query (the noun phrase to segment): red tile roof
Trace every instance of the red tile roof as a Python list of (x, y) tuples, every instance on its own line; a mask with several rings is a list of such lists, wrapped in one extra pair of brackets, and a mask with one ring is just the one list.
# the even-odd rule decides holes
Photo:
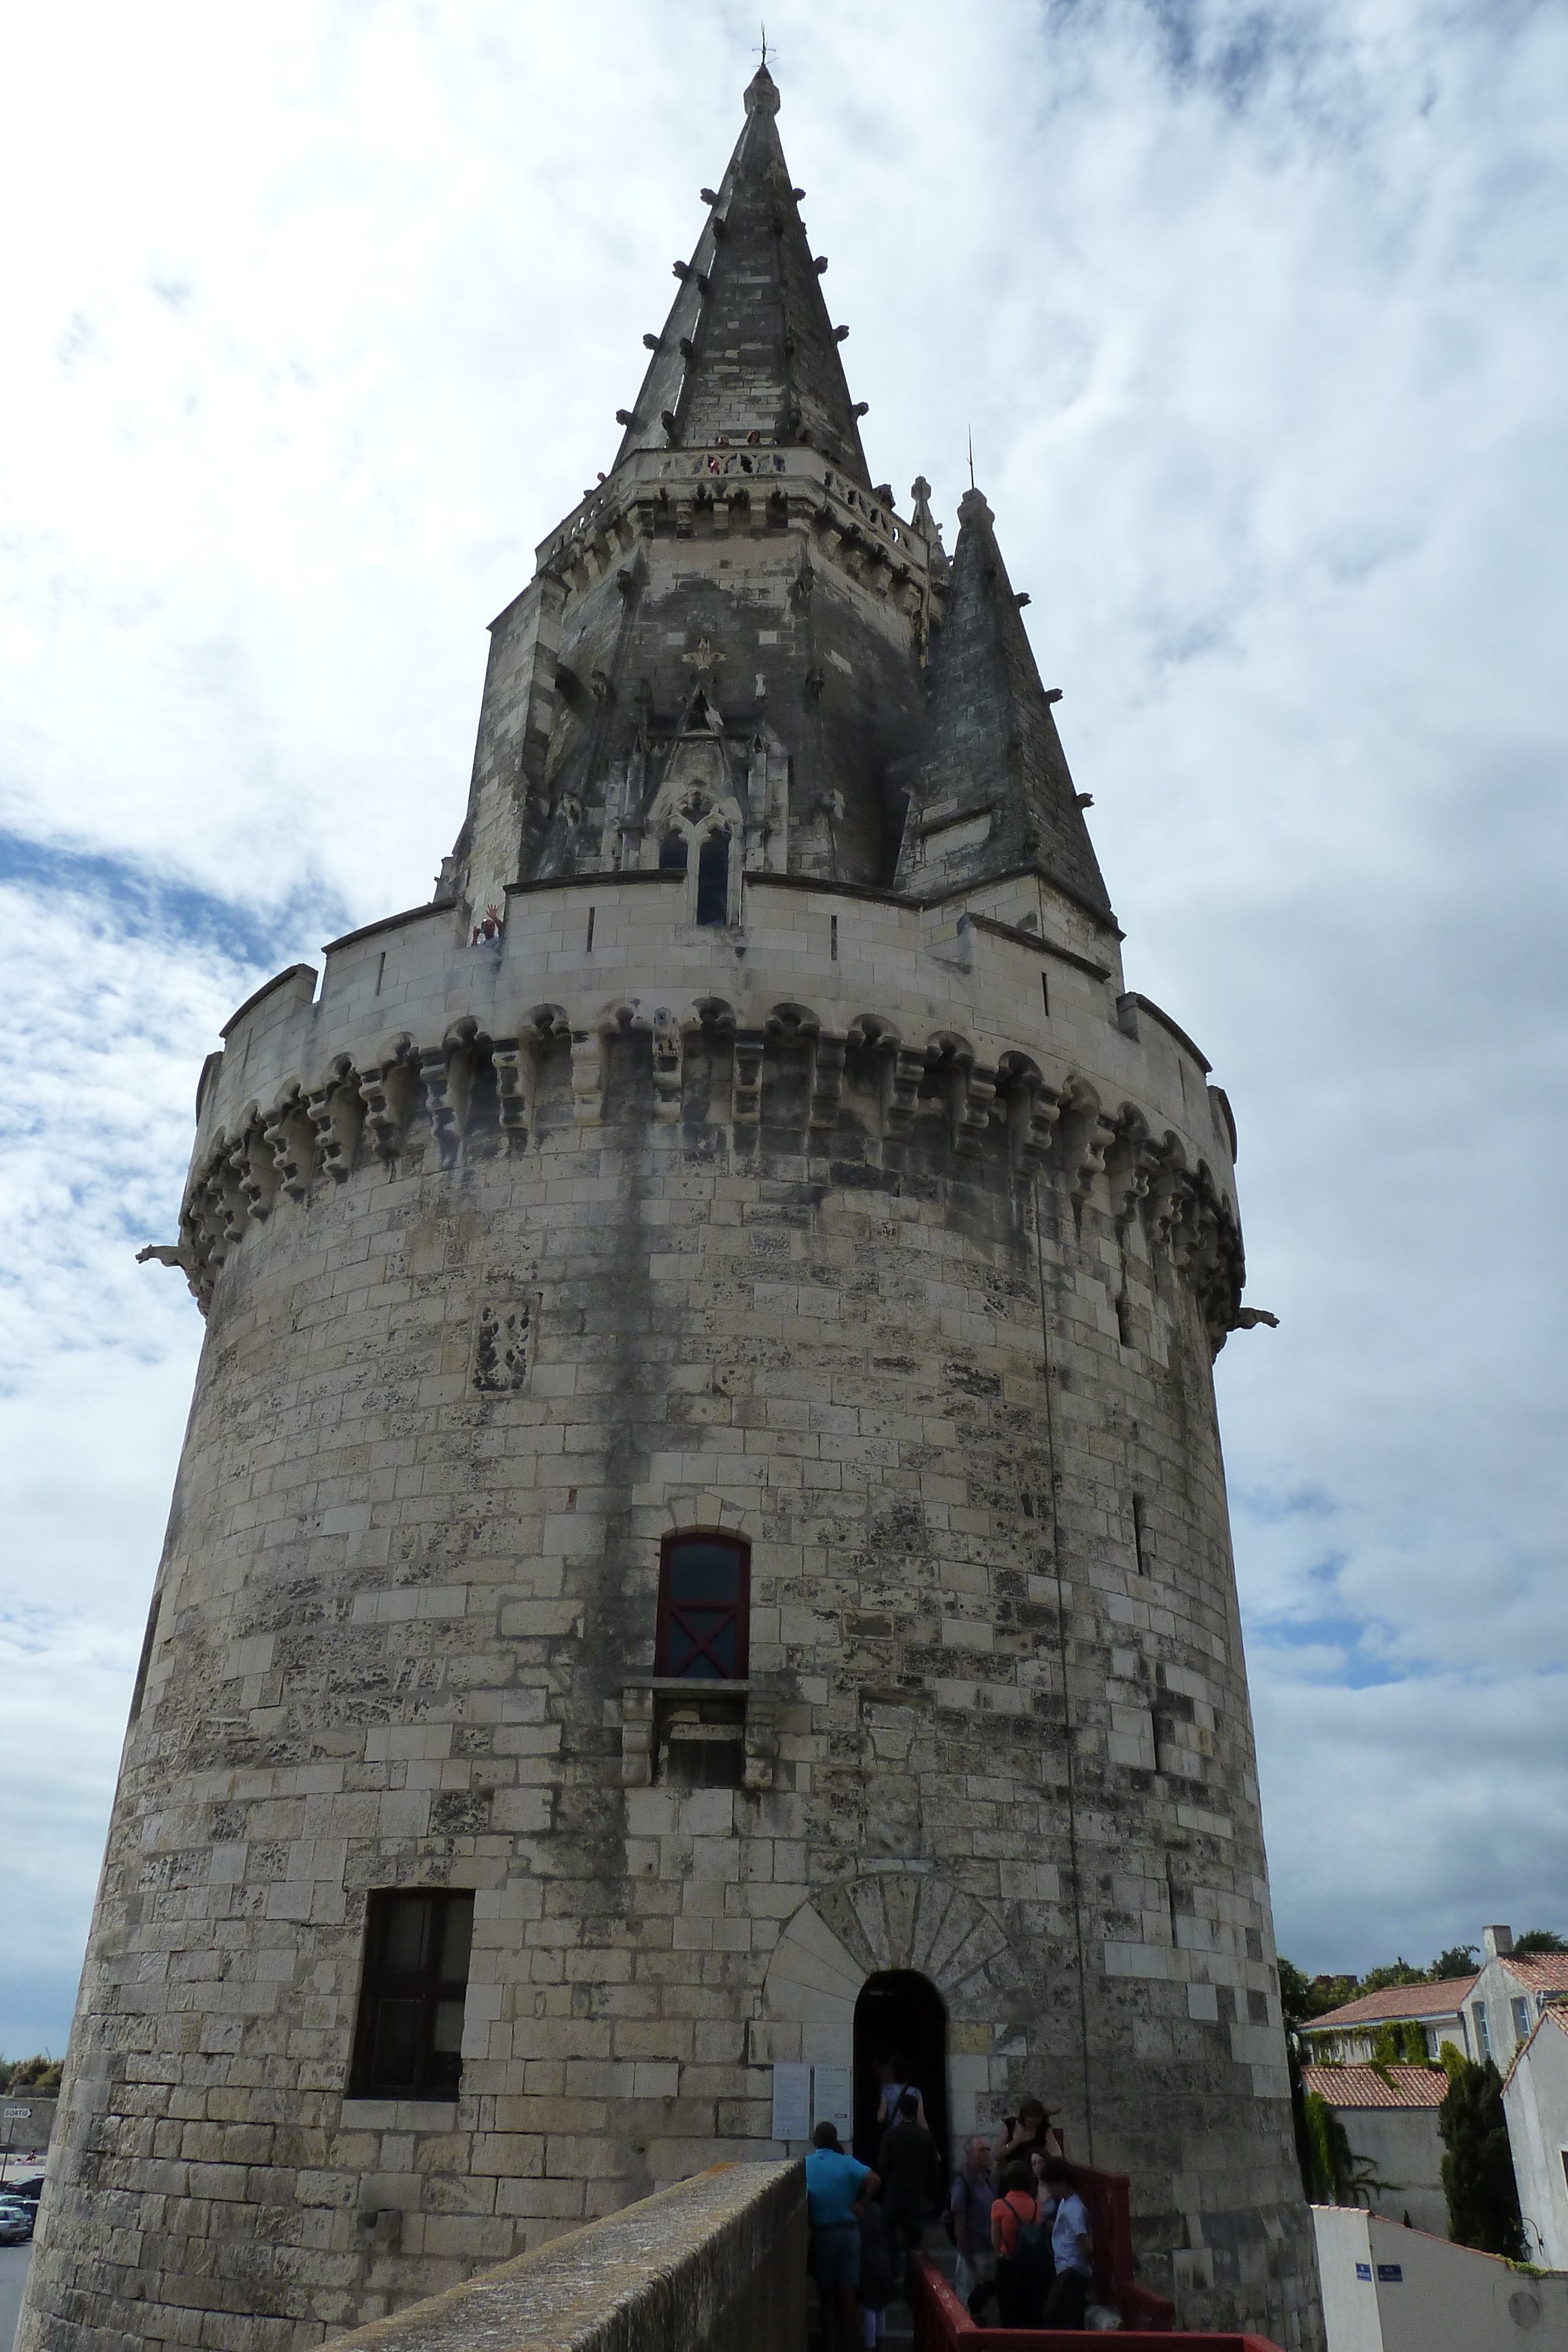
[(1437, 2108), (1448, 2088), (1448, 2078), (1443, 2069), (1396, 2064), (1380, 2071), (1370, 2065), (1324, 2066), (1308, 2064), (1301, 2069), (1306, 2090), (1318, 2094), (1333, 2108)]
[(1502, 1966), (1532, 1989), (1544, 1991), (1568, 1990), (1568, 1954), (1520, 1954), (1511, 1952), (1500, 1957)]
[[(1456, 2015), (1478, 1981), (1476, 1975), (1431, 1983), (1388, 1987), (1303, 2022), (1301, 2030), (1310, 2035), (1321, 2030), (1361, 2024), (1432, 2019)], [(1554, 1959), (1547, 1965), (1565, 1965)]]

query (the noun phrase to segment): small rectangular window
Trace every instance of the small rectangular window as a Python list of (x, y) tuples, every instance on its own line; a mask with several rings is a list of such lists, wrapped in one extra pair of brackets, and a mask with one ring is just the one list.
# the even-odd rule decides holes
[(1531, 2021), (1528, 2000), (1523, 1998), (1514, 1998), (1511, 2006), (1516, 2038), (1521, 2041), (1527, 2039), (1531, 2030)]
[(1479, 2053), (1481, 2059), (1490, 2058), (1491, 2054), (1491, 2043), (1487, 2015), (1484, 2003), (1476, 2002), (1472, 2013), (1476, 2030)]
[(839, 919), (836, 914), (831, 917), (831, 960), (838, 961), (839, 950)]
[(1049, 1019), (1050, 1015), (1049, 987), (1048, 976), (1042, 971), (1040, 978), (1042, 1005), (1045, 1016)]
[(360, 2000), (350, 2095), (366, 2098), (450, 2100), (457, 2095), (462, 2072), (462, 2036), (471, 1948), (474, 1897), (471, 1892), (373, 1892), (368, 1898), (364, 1972)]
[(585, 953), (592, 953), (593, 944), (596, 909), (591, 906), (588, 912), (585, 949)]
[(667, 1537), (663, 1547), (655, 1647), (655, 1671), (659, 1676), (697, 1680), (743, 1680), (747, 1675), (748, 1619), (748, 1547), (742, 1539), (717, 1533), (692, 1533)]
[(1146, 1574), (1145, 1551), (1145, 1507), (1142, 1496), (1134, 1495), (1132, 1499), (1132, 1512), (1136, 1567), (1140, 1576)]

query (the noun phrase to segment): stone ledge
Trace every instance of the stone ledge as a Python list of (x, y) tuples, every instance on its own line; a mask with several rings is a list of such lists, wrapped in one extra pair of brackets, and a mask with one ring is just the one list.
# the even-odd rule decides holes
[(409, 2309), (335, 2338), (336, 2345), (392, 2352), (800, 2352), (805, 2342), (806, 2192), (802, 2161), (716, 2167)]

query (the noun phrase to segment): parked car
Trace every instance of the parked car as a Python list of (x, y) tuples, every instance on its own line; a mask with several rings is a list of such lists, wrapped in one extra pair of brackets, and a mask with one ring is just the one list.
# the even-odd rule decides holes
[(14, 2244), (28, 2242), (33, 2235), (37, 2209), (33, 2204), (8, 2200), (0, 2203), (0, 2243)]

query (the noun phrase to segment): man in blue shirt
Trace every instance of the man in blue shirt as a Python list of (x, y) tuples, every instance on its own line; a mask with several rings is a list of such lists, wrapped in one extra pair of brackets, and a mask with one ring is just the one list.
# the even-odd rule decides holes
[(881, 2183), (877, 2173), (841, 2149), (835, 2126), (826, 2121), (816, 2127), (813, 2150), (805, 2162), (810, 2233), (809, 2266), (821, 2297), (824, 2352), (857, 2352), (856, 2290), (860, 2276), (861, 2240), (856, 2209), (879, 2194)]
[(1040, 2323), (1045, 2329), (1082, 2329), (1093, 2268), (1092, 2224), (1071, 2167), (1061, 2158), (1048, 2158), (1040, 2168), (1041, 2195), (1057, 2198), (1051, 2237), (1056, 2275)]

